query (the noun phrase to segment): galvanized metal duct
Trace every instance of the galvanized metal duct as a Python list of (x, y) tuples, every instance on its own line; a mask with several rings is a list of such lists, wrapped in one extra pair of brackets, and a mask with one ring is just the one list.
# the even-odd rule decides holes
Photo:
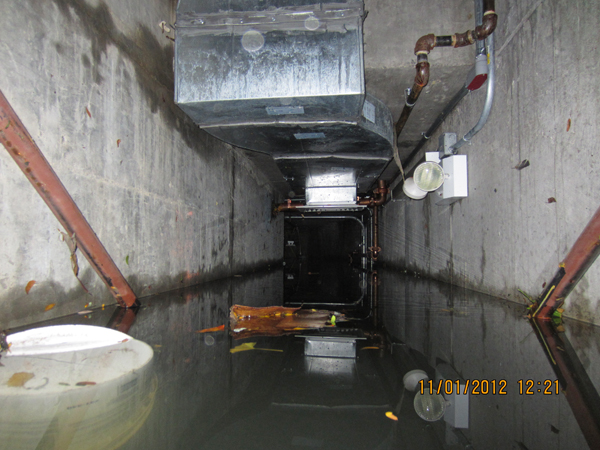
[(239, 147), (271, 155), (298, 198), (304, 196), (308, 205), (355, 205), (357, 194), (365, 194), (374, 188), (377, 179), (392, 157), (393, 123), (391, 115), (385, 104), (365, 93), (362, 25), (365, 14), (362, 1), (352, 0), (314, 4), (307, 0), (227, 1), (180, 0), (177, 11), (175, 69), (175, 101), (201, 127), (218, 138)]

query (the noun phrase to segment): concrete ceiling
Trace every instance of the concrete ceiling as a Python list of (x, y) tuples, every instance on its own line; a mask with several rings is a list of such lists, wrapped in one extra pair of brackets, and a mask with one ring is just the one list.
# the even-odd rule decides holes
[[(412, 86), (415, 74), (416, 57), (414, 53), (414, 46), (418, 38), (425, 34), (448, 35), (474, 28), (474, 0), (453, 0), (442, 2), (415, 0), (366, 0), (365, 5), (368, 15), (364, 23), (365, 73), (367, 91), (384, 102), (392, 113), (393, 119), (397, 120), (404, 105), (404, 90)], [(436, 117), (465, 81), (466, 76), (474, 61), (475, 48), (472, 46), (458, 49), (450, 48), (433, 49), (429, 57), (431, 66), (429, 83), (423, 91), (398, 141), (401, 159), (409, 154)]]

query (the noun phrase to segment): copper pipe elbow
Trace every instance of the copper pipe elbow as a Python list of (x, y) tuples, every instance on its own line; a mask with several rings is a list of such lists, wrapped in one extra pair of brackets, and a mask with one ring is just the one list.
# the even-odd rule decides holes
[(481, 40), (485, 39), (494, 32), (495, 28), (496, 29), (498, 17), (494, 11), (487, 11), (483, 18), (482, 25), (476, 27), (473, 33), (473, 38), (477, 40)]
[(417, 40), (414, 51), (415, 55), (422, 53), (429, 54), (431, 50), (435, 47), (436, 39), (435, 34), (429, 34), (423, 36)]

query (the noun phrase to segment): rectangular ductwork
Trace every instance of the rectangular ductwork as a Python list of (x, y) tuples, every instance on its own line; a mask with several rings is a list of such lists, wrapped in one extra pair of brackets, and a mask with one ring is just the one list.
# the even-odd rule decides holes
[[(384, 104), (365, 93), (363, 53), (364, 2), (352, 0), (320, 3), (304, 0), (225, 1), (180, 0), (177, 11), (175, 69), (175, 101), (201, 127), (218, 138), (238, 147), (270, 154), (295, 193), (314, 205), (355, 203), (356, 194), (368, 192), (391, 158), (393, 136), (391, 115)], [(326, 185), (329, 178), (334, 184)]]

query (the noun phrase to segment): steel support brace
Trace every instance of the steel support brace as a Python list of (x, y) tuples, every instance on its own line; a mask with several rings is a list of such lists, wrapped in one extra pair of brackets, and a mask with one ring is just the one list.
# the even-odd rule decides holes
[(531, 324), (546, 353), (572, 411), (590, 448), (596, 449), (600, 448), (600, 397), (572, 346), (564, 334), (557, 331), (550, 321), (531, 320)]
[(559, 270), (564, 269), (565, 274), (550, 294), (542, 296), (541, 301), (536, 307), (532, 317), (549, 320), (556, 308), (560, 307), (566, 298), (596, 259), (600, 253), (600, 207), (594, 215), (575, 243), (562, 263)]
[(62, 225), (69, 236), (75, 237), (78, 247), (121, 306), (126, 307), (136, 306), (137, 302), (136, 296), (66, 189), (48, 162), (1, 91), (0, 93), (0, 141)]

